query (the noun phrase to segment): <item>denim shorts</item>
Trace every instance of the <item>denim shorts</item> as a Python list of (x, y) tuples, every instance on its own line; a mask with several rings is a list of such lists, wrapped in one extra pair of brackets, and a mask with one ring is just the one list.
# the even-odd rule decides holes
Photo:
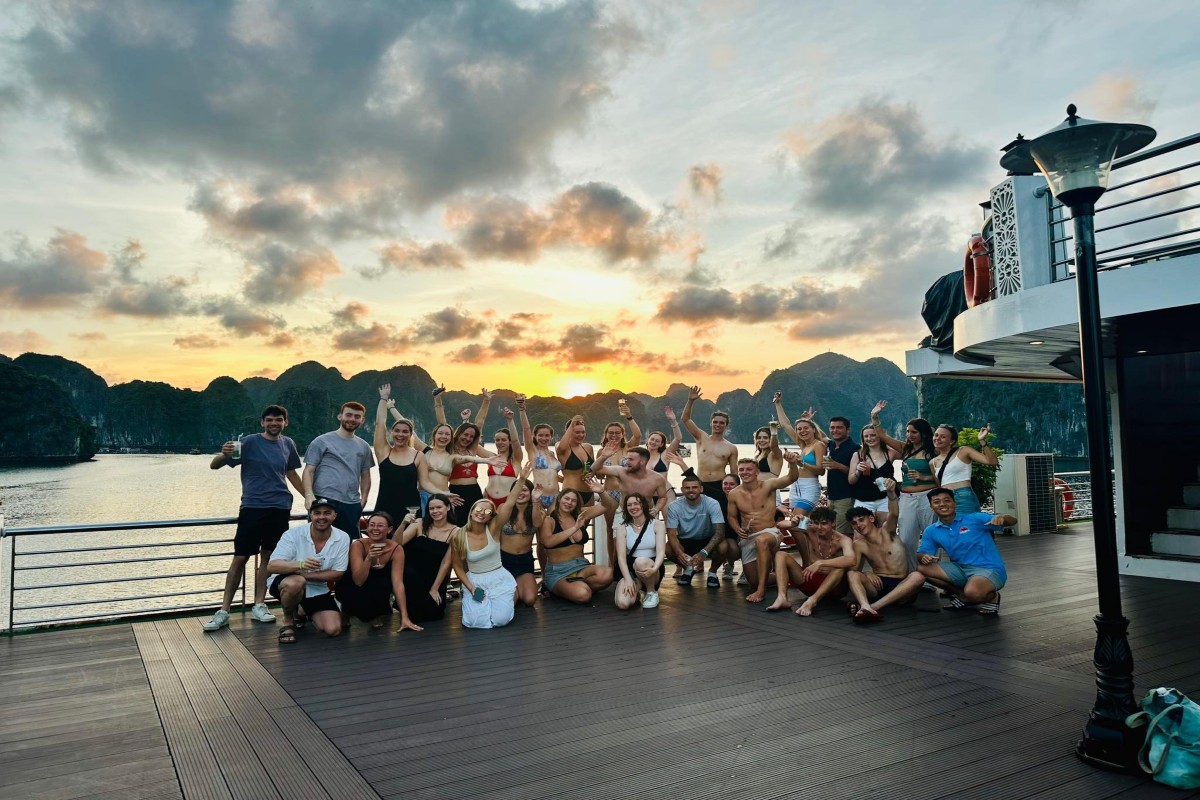
[(954, 497), (956, 504), (956, 513), (960, 514), (973, 513), (979, 513), (981, 509), (979, 498), (970, 486), (963, 486), (953, 490)]
[(947, 576), (951, 583), (960, 588), (964, 587), (970, 578), (978, 576), (983, 577), (993, 584), (994, 589), (999, 590), (1006, 584), (1006, 578), (998, 571), (990, 568), (967, 565), (961, 565), (951, 561), (943, 560), (938, 564)]

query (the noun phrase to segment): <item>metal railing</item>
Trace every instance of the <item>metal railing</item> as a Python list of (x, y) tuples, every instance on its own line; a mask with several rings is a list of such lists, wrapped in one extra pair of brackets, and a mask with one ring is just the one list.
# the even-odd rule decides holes
[[(232, 550), (233, 535), (211, 538), (162, 540), (162, 530), (237, 526), (236, 517), (7, 528), (0, 514), (0, 575), (3, 579), (0, 595), (8, 599), (3, 618), (7, 623), (0, 631), (12, 636), (18, 630), (217, 609), (221, 603)], [(249, 559), (233, 607), (247, 608), (247, 583), (256, 577), (257, 558)], [(122, 534), (118, 541), (105, 542), (89, 539), (58, 544), (67, 537), (88, 534)], [(585, 557), (595, 558), (594, 536), (585, 548)], [(291, 521), (307, 520), (306, 515), (294, 514)], [(182, 567), (181, 563), (197, 563), (195, 570)], [(456, 586), (458, 582), (452, 575), (450, 583)]]
[[(222, 537), (163, 538), (162, 530), (236, 526), (237, 518), (194, 519), (6, 528), (0, 516), (0, 539), (3, 543), (7, 631), (10, 635), (19, 629), (99, 621), (118, 618), (219, 608), (232, 551), (233, 531)], [(247, 578), (245, 574), (236, 599), (239, 606), (245, 603)], [(247, 563), (247, 574), (258, 566)]]
[(1090, 472), (1086, 471), (1055, 472), (1055, 477), (1066, 485), (1060, 495), (1064, 523), (1092, 519), (1092, 496)]
[[(1111, 269), (1200, 251), (1200, 212), (1185, 222), (1181, 216), (1200, 209), (1200, 203), (1181, 202), (1174, 207), (1168, 208), (1152, 203), (1182, 197), (1179, 193), (1200, 187), (1200, 170), (1191, 173), (1184, 179), (1174, 177), (1200, 167), (1200, 160), (1189, 160), (1185, 157), (1176, 165), (1109, 186), (1104, 198), (1116, 200), (1096, 209), (1097, 260), (1099, 269)], [(1071, 219), (1059, 202), (1051, 202), (1048, 223), (1055, 257), (1051, 264), (1052, 281), (1058, 281), (1073, 278), (1073, 247), (1067, 244), (1074, 239), (1069, 225)], [(1115, 171), (1186, 149), (1200, 143), (1200, 132), (1117, 160), (1111, 168)], [(1148, 187), (1150, 191), (1136, 193)]]

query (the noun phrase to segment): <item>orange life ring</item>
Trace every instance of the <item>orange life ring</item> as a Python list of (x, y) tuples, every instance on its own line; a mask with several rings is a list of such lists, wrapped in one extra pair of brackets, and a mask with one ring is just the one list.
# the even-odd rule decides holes
[(992, 275), (991, 262), (986, 242), (981, 234), (974, 234), (969, 241), (964, 260), (964, 292), (967, 305), (972, 308), (990, 299), (992, 288)]
[(1052, 481), (1053, 487), (1063, 487), (1062, 497), (1063, 517), (1064, 521), (1068, 520), (1072, 517), (1074, 508), (1073, 500), (1074, 496), (1069, 484), (1059, 478), (1055, 477)]

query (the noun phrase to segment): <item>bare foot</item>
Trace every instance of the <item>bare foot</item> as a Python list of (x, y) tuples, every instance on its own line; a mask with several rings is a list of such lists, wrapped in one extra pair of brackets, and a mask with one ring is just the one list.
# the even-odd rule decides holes
[(775, 612), (789, 609), (792, 607), (790, 602), (785, 597), (781, 597), (768, 607), (765, 610), (769, 612)]
[(761, 590), (760, 591), (756, 591), (746, 596), (746, 602), (757, 603), (764, 601), (765, 596), (765, 592)]
[(794, 611), (797, 615), (805, 617), (812, 616), (814, 612), (814, 605), (811, 601), (807, 601)]

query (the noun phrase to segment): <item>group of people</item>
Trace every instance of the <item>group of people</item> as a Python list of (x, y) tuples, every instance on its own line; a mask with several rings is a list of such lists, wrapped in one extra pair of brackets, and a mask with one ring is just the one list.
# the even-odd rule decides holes
[[(589, 444), (583, 416), (573, 417), (558, 436), (548, 423), (531, 424), (521, 395), (486, 449), (480, 440), (493, 395), (485, 390), (477, 415), (465, 409), (456, 428), (447, 423), (440, 388), (433, 396), (437, 424), (424, 443), (410, 420), (398, 413), (387, 384), (380, 387), (372, 445), (355, 435), (368, 411), (356, 401), (341, 405), (337, 429), (313, 439), (302, 462), (286, 429), (287, 409), (271, 404), (261, 414), (262, 432), (226, 443), (210, 465), (241, 467), (242, 499), (222, 607), (203, 627), (208, 631), (227, 626), (232, 600), (250, 557), (259, 558), (252, 619), (274, 623), (266, 595), (278, 598), (284, 611), (278, 641), (291, 643), (305, 623), (333, 637), (355, 618), (380, 628), (398, 611), (402, 632), (442, 618), (452, 597), (450, 573), (459, 578), (463, 626), (488, 629), (510, 623), (518, 603), (533, 606), (542, 592), (582, 605), (612, 585), (617, 608), (656, 607), (670, 557), (678, 584), (689, 586), (710, 562), (706, 585), (716, 587), (740, 559), (750, 603), (762, 603), (772, 581), (778, 590), (769, 612), (791, 608), (788, 589), (797, 587), (806, 599), (794, 612), (808, 617), (822, 601), (852, 597), (846, 606), (856, 623), (877, 622), (887, 606), (909, 601), (930, 584), (945, 591), (951, 608), (997, 614), (1006, 573), (991, 533), (1016, 523), (1011, 516), (982, 514), (970, 481), (972, 463), (997, 464), (985, 425), (976, 446), (960, 446), (956, 429), (910, 419), (903, 440), (890, 437), (879, 420), (888, 403), (879, 401), (856, 443), (847, 417), (832, 417), (823, 432), (810, 409), (793, 423), (784, 410), (781, 392), (773, 398), (777, 418), (755, 432), (755, 457), (739, 457), (737, 446), (726, 439), (730, 415), (716, 410), (703, 431), (691, 417), (702, 390), (693, 386), (680, 418), (664, 408), (672, 435), (656, 430), (645, 436), (624, 400), (617, 407), (624, 421), (606, 425), (599, 445)], [(292, 498), (288, 484), (304, 495), (309, 521), (289, 529)], [(696, 441), (696, 467), (690, 467), (680, 455), (681, 423)], [(600, 536), (609, 564), (594, 563), (585, 553), (590, 538)], [(362, 516), (377, 461), (380, 486), (373, 510)], [(683, 472), (677, 491), (667, 477), (673, 465)], [(478, 466), (487, 465), (487, 485), (480, 487)], [(780, 428), (796, 447), (780, 448)], [(826, 475), (826, 504), (821, 501), (820, 475)]]

